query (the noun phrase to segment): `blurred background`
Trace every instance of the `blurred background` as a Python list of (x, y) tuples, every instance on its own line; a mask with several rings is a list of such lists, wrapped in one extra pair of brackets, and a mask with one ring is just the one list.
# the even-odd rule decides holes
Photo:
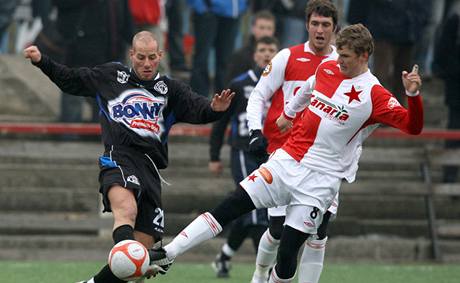
[[(140, 30), (149, 30), (155, 33), (167, 55), (160, 68), (160, 72), (189, 83), (197, 93), (208, 96), (223, 89), (228, 83), (226, 71), (232, 54), (246, 46), (251, 39), (253, 14), (268, 9), (276, 18), (276, 36), (284, 47), (306, 42), (305, 7), (309, 0), (240, 0), (240, 9), (230, 14), (215, 14), (204, 23), (191, 0), (78, 0), (0, 0), (0, 260), (104, 260), (111, 245), (111, 217), (100, 214), (97, 159), (102, 151), (99, 135), (98, 114), (93, 101), (82, 98), (63, 95), (41, 72), (22, 57), (22, 50), (32, 44), (38, 45), (42, 51), (58, 61), (70, 66), (92, 66), (109, 61), (127, 62), (127, 49), (133, 34)], [(405, 104), (400, 74), (416, 63), (420, 66), (423, 82), (422, 92), (425, 108), (425, 129), (421, 136), (411, 137), (386, 128), (379, 130), (367, 141), (356, 183), (342, 185), (338, 217), (330, 226), (330, 239), (326, 255), (326, 261), (425, 262), (460, 263), (460, 186), (457, 174), (460, 158), (459, 144), (460, 108), (460, 1), (424, 0), (335, 0), (339, 12), (339, 28), (351, 23), (363, 23), (370, 29), (375, 39), (376, 49), (370, 63), (373, 73)], [(229, 148), (225, 146), (221, 157), (226, 166), (223, 175), (215, 176), (208, 171), (210, 125), (198, 126), (180, 124), (170, 133), (170, 167), (165, 170), (165, 177), (172, 184), (163, 188), (166, 236), (175, 235), (200, 212), (208, 210), (234, 189), (229, 167)], [(226, 238), (221, 237), (205, 243), (186, 257), (193, 260), (212, 261)], [(235, 260), (253, 262), (255, 257), (250, 242), (245, 244)], [(220, 50), (222, 41), (226, 42), (225, 51)], [(218, 28), (223, 21), (225, 28)]]

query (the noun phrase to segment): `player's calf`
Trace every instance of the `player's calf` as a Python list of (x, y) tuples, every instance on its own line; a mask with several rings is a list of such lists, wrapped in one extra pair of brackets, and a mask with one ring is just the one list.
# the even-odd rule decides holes
[(149, 249), (150, 263), (150, 264), (146, 273), (145, 274), (146, 277), (155, 276), (159, 273), (163, 275), (167, 273), (168, 269), (172, 266), (173, 260), (169, 259), (164, 248), (157, 248), (155, 249)]

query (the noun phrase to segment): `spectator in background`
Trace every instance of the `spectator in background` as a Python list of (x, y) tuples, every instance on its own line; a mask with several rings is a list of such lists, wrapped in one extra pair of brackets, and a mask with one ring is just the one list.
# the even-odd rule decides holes
[[(143, 30), (149, 31), (154, 34), (157, 41), (159, 45), (160, 50), (164, 50), (165, 43), (163, 34), (161, 30), (160, 23), (162, 13), (160, 0), (128, 0), (129, 6), (131, 13), (133, 19), (135, 32), (145, 31)], [(160, 63), (159, 71), (164, 74), (170, 74), (169, 65), (166, 58), (164, 58)]]
[[(447, 10), (448, 12), (439, 30), (437, 40), (435, 46), (433, 66), (432, 67), (434, 74), (443, 79), (445, 86), (445, 102), (448, 109), (448, 116), (447, 129), (460, 129), (460, 1), (456, 0), (451, 3)], [(447, 165), (444, 169), (443, 181), (449, 183), (457, 181), (458, 170), (457, 167)], [(460, 141), (456, 140), (449, 140), (445, 143), (446, 148), (460, 148)]]
[(369, 1), (365, 0), (351, 0), (348, 15), (349, 24), (362, 23), (369, 29), (373, 36), (375, 41), (374, 64), (374, 72), (382, 84), (386, 86), (397, 97), (400, 102), (406, 101), (402, 99), (404, 93), (404, 89), (400, 79), (402, 71), (410, 68), (413, 62), (415, 53), (415, 43), (421, 39), (422, 33), (424, 28), (428, 22), (430, 5), (424, 0), (400, 0), (396, 1), (380, 0)]
[(11, 23), (15, 8), (16, 8), (17, 4), (17, 0), (0, 0), (0, 54), (2, 53), (6, 53), (7, 51), (7, 30), (9, 26)]
[(183, 29), (183, 14), (186, 7), (185, 0), (167, 0), (165, 7), (168, 21), (168, 32), (167, 36), (169, 55), (169, 66), (172, 72), (183, 71), (189, 72), (190, 70), (186, 65), (185, 54), (184, 56), (183, 39), (184, 34)]
[[(249, 173), (257, 169), (266, 159), (262, 160), (256, 155), (248, 151), (249, 139), (249, 129), (247, 125), (246, 114), (246, 107), (249, 96), (259, 80), (265, 66), (267, 66), (279, 48), (279, 43), (275, 37), (266, 36), (258, 39), (254, 44), (251, 61), (252, 65), (244, 72), (237, 75), (231, 82), (229, 88), (235, 92), (235, 96), (231, 103), (228, 111), (224, 113), (223, 117), (218, 121), (213, 124), (210, 140), (210, 157), (209, 168), (212, 173), (219, 175), (222, 173), (223, 167), (220, 157), (220, 153), (228, 123), (231, 122), (231, 134), (229, 138), (229, 142), (231, 146), (231, 156), (230, 154), (232, 176), (238, 191), (239, 183), (249, 175)], [(268, 226), (268, 218), (267, 209), (257, 209), (240, 217), (233, 222), (226, 242), (222, 247), (220, 251), (212, 265), (216, 272), (218, 277), (229, 277), (230, 263), (232, 257), (243, 243), (246, 237), (251, 237), (256, 252), (261, 238)]]
[(432, 76), (432, 73), (430, 65), (433, 58), (433, 47), (435, 34), (436, 30), (443, 18), (444, 0), (427, 0), (426, 4), (429, 8), (429, 13), (427, 23), (423, 31), (420, 41), (415, 48), (415, 59), (419, 66), (419, 70), (423, 74), (424, 80)]
[[(63, 62), (66, 66), (75, 67), (87, 66), (90, 67), (110, 61), (124, 61), (126, 54), (126, 45), (129, 44), (133, 34), (133, 24), (127, 0), (100, 0), (96, 1), (88, 0), (53, 0), (58, 9), (58, 13), (57, 26), (65, 44), (66, 55)], [(68, 95), (62, 95), (61, 100), (61, 111), (60, 120), (63, 122), (82, 122), (82, 107), (85, 100), (80, 97)], [(98, 108), (92, 98), (89, 102), (92, 104), (92, 122), (98, 121)]]
[(307, 4), (308, 0), (284, 0), (282, 1), (272, 1), (271, 7), (272, 6), (271, 10), (275, 16), (277, 20), (277, 38), (279, 38), (281, 44), (281, 48), (289, 47), (297, 44), (300, 42), (305, 42), (308, 36), (305, 30), (305, 11)]
[(32, 13), (34, 17), (40, 17), (42, 24), (42, 28), (35, 39), (34, 44), (41, 50), (54, 60), (58, 62), (63, 62), (65, 53), (64, 43), (60, 34), (57, 29), (56, 22), (57, 11), (56, 10), (52, 0), (32, 0)]
[(266, 10), (262, 10), (253, 15), (251, 30), (251, 35), (246, 45), (241, 48), (233, 53), (229, 62), (227, 70), (226, 83), (227, 84), (234, 78), (238, 75), (248, 70), (252, 67), (253, 63), (254, 50), (256, 41), (263, 37), (268, 36), (274, 36), (275, 30), (275, 19), (272, 13)]
[(193, 90), (199, 94), (207, 97), (210, 92), (210, 85), (208, 65), (211, 49), (214, 48), (215, 52), (215, 67), (214, 90), (219, 91), (224, 88), (225, 80), (225, 75), (228, 61), (234, 49), (235, 41), (239, 27), (239, 22), (240, 16), (247, 10), (247, 0), (187, 0), (193, 12), (193, 25), (195, 36), (195, 45), (192, 70), (190, 83)]

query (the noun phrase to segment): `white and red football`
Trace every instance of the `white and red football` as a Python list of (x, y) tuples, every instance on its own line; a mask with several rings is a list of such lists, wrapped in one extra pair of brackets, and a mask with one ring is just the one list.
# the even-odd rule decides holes
[(129, 281), (138, 279), (144, 275), (147, 270), (149, 266), (150, 260), (148, 252), (146, 248), (140, 242), (132, 240), (125, 240), (116, 244), (111, 250), (109, 254), (108, 263), (111, 270), (115, 276), (122, 280)]

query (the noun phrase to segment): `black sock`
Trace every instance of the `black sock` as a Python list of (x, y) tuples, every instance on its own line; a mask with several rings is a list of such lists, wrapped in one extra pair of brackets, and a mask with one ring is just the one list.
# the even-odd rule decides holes
[(131, 226), (126, 224), (118, 227), (114, 230), (112, 236), (115, 244), (116, 244), (124, 240), (134, 240), (134, 230)]
[(220, 256), (220, 260), (226, 261), (231, 260), (231, 256), (229, 256), (222, 251), (221, 250)]
[(108, 265), (105, 265), (95, 277), (94, 275), (94, 282), (97, 283), (121, 283), (128, 282), (118, 278), (113, 274)]

